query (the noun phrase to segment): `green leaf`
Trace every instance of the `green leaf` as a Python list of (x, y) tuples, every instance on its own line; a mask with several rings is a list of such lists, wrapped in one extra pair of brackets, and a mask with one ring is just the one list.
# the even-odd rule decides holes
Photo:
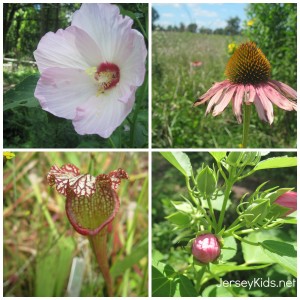
[(235, 237), (230, 236), (225, 238), (224, 239), (224, 248), (222, 248), (222, 258), (221, 256), (222, 261), (227, 261), (234, 257), (236, 255), (237, 249), (237, 244), (234, 238)]
[(271, 265), (272, 264), (263, 264), (250, 266), (244, 265), (227, 264), (222, 265), (218, 265), (212, 264), (211, 266), (211, 270), (215, 275), (219, 275), (235, 271), (239, 271), (254, 270), (262, 269), (267, 267)]
[(294, 246), (291, 244), (279, 241), (270, 240), (266, 240), (261, 243), (262, 248), (263, 247), (264, 251), (272, 260), (280, 265), (290, 273), (294, 276), (297, 277), (297, 253)]
[(152, 266), (152, 296), (155, 297), (170, 297), (174, 296), (176, 289), (176, 282), (173, 281), (175, 280), (170, 279), (161, 272), (154, 266)]
[(187, 277), (183, 275), (179, 275), (179, 278), (177, 282), (179, 283), (179, 292), (181, 297), (197, 297), (198, 295), (191, 281)]
[(185, 226), (189, 224), (190, 224), (191, 220), (189, 216), (189, 215), (186, 214), (181, 212), (176, 212), (166, 217), (166, 219), (167, 219), (172, 223), (179, 226)]
[(34, 97), (34, 93), (39, 76), (37, 73), (36, 75), (32, 75), (23, 80), (23, 81), (10, 90), (6, 93), (4, 95), (4, 103), (3, 110), (5, 111), (11, 109), (16, 109), (20, 107), (30, 107), (28, 108), (36, 107), (40, 106), (39, 101)]
[(185, 176), (191, 176), (192, 172), (192, 168), (189, 157), (184, 153), (182, 152), (160, 152), (163, 157), (167, 160)]
[(176, 277), (176, 273), (174, 269), (170, 266), (165, 264), (160, 261), (163, 258), (161, 253), (159, 251), (155, 250), (153, 253), (152, 260), (152, 296), (157, 297), (170, 297), (174, 296), (177, 288), (174, 279)]
[(34, 296), (39, 297), (45, 297), (63, 296), (63, 291), (66, 285), (67, 279), (69, 275), (71, 267), (75, 245), (74, 240), (70, 237), (59, 239), (57, 243), (53, 246), (49, 240), (48, 246), (50, 250), (45, 253), (40, 253), (37, 257), (35, 272), (36, 272), (35, 281), (35, 289)]
[(152, 266), (152, 296), (157, 297), (171, 297), (175, 296), (188, 297), (193, 297), (198, 295), (192, 283), (186, 276), (182, 275), (178, 275), (174, 269), (170, 265), (160, 262), (161, 259), (163, 259), (162, 255), (159, 251), (155, 250), (153, 253), (152, 258), (153, 265)]
[(214, 158), (217, 162), (220, 162), (225, 156), (226, 158), (226, 152), (210, 152), (210, 153)]
[(285, 156), (281, 157), (276, 157), (265, 160), (262, 161), (257, 164), (254, 169), (255, 171), (264, 169), (281, 168), (288, 167), (292, 167), (297, 166), (297, 157), (290, 157)]
[[(241, 247), (242, 245), (242, 250), (245, 262), (249, 265), (249, 264), (268, 263), (273, 263), (274, 261), (268, 257), (260, 246), (256, 246), (241, 242)], [(264, 240), (272, 237), (272, 239), (279, 239), (275, 236), (273, 231), (264, 231), (260, 232), (256, 232), (252, 233), (245, 237), (245, 239), (251, 242), (255, 243), (259, 243)]]
[(142, 258), (147, 257), (148, 249), (148, 243), (146, 240), (136, 247), (132, 253), (128, 255), (122, 260), (118, 259), (112, 266), (110, 270), (111, 276), (115, 278), (116, 277), (125, 273), (125, 271), (133, 266), (141, 260)]
[(230, 297), (235, 296), (228, 289), (222, 286), (212, 285), (211, 285), (207, 287), (203, 290), (202, 297)]
[(193, 212), (194, 210), (193, 206), (191, 204), (187, 202), (175, 201), (171, 201), (171, 202), (177, 211), (189, 214)]

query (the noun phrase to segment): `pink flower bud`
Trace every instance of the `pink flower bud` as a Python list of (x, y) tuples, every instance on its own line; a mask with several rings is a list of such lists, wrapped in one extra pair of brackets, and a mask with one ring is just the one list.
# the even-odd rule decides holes
[(285, 213), (285, 217), (286, 216), (292, 213), (297, 210), (297, 193), (295, 192), (289, 191), (278, 197), (274, 202), (274, 203), (279, 205), (290, 209), (289, 211)]
[(212, 234), (204, 234), (199, 236), (194, 240), (192, 248), (192, 253), (194, 257), (198, 260), (203, 263), (207, 263), (215, 261), (219, 256), (221, 251), (220, 252), (220, 247), (218, 239)]

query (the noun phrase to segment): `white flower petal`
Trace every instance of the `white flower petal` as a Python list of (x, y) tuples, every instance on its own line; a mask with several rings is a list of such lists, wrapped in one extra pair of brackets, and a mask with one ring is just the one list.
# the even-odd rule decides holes
[(123, 49), (123, 55), (120, 53), (116, 59), (116, 62), (120, 65), (121, 77), (126, 83), (138, 86), (142, 85), (144, 80), (145, 68), (145, 60), (147, 55), (147, 51), (145, 45), (144, 38), (137, 30), (132, 30), (135, 34), (133, 44), (128, 47)]
[(60, 29), (55, 33), (51, 32), (47, 33), (41, 40), (38, 45), (37, 50), (33, 53), (37, 62), (39, 70), (42, 73), (46, 68), (53, 67), (68, 67), (80, 69), (87, 69), (88, 67), (95, 66), (102, 60), (101, 53), (97, 45), (87, 33), (81, 29), (74, 26), (70, 26), (64, 30)]
[(43, 109), (57, 116), (69, 119), (73, 119), (76, 114), (76, 108), (87, 101), (91, 96), (96, 94), (97, 87), (88, 75), (84, 71), (76, 69), (66, 68), (47, 68), (42, 74), (38, 82), (34, 95), (39, 101)]
[(128, 34), (131, 30), (133, 22), (129, 17), (124, 17), (120, 15), (119, 9), (117, 6), (108, 4), (82, 4), (80, 10), (76, 11), (73, 16), (72, 23), (73, 26), (77, 26), (85, 31), (96, 41), (105, 61), (112, 63), (115, 63), (112, 58), (116, 57), (116, 53), (120, 53), (125, 46), (133, 41), (133, 36)]
[(112, 133), (124, 120), (131, 111), (134, 103), (135, 97), (135, 90), (134, 88), (128, 102), (126, 104), (109, 97), (103, 95), (98, 97), (94, 96), (86, 103), (78, 108), (76, 117), (73, 121), (73, 124), (77, 133), (84, 135), (85, 134), (97, 134), (104, 138), (108, 138)]

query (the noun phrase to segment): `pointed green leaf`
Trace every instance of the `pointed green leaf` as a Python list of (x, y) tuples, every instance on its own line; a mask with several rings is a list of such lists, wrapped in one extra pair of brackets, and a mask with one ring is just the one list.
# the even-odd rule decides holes
[(297, 166), (297, 157), (290, 157), (284, 156), (282, 157), (276, 157), (265, 160), (262, 161), (257, 164), (254, 169), (255, 171), (265, 169), (279, 168), (292, 167)]
[(272, 260), (280, 265), (290, 273), (294, 276), (297, 277), (297, 253), (295, 249), (294, 245), (285, 242), (270, 240), (266, 240), (261, 243), (261, 244), (267, 256), (269, 256)]
[(225, 156), (226, 158), (226, 152), (210, 152), (210, 153), (214, 158), (217, 162), (220, 162)]
[(26, 78), (14, 88), (10, 90), (4, 94), (4, 103), (3, 110), (5, 111), (11, 109), (16, 109), (20, 107), (39, 107), (40, 105), (38, 100), (34, 97), (34, 93), (39, 76), (37, 73), (36, 75), (32, 75)]
[(187, 277), (183, 275), (179, 275), (179, 281), (178, 279), (179, 286), (179, 290), (181, 298), (182, 297), (197, 297), (198, 295), (191, 281)]
[(163, 157), (167, 160), (185, 176), (191, 176), (192, 170), (192, 168), (189, 157), (184, 153), (182, 152), (160, 152)]

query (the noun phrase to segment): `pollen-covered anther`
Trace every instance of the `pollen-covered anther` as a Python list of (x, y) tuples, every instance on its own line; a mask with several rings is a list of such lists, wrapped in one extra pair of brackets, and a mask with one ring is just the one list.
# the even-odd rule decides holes
[(239, 46), (230, 59), (226, 67), (225, 74), (230, 82), (234, 83), (243, 84), (257, 84), (265, 82), (270, 78), (271, 68), (270, 63), (263, 53), (256, 45), (254, 42), (248, 42)]
[(120, 70), (118, 66), (112, 63), (106, 63), (101, 63), (97, 69), (97, 70), (94, 75), (94, 79), (96, 80), (98, 88), (98, 95), (104, 93), (106, 89), (107, 90), (117, 85), (120, 79)]

